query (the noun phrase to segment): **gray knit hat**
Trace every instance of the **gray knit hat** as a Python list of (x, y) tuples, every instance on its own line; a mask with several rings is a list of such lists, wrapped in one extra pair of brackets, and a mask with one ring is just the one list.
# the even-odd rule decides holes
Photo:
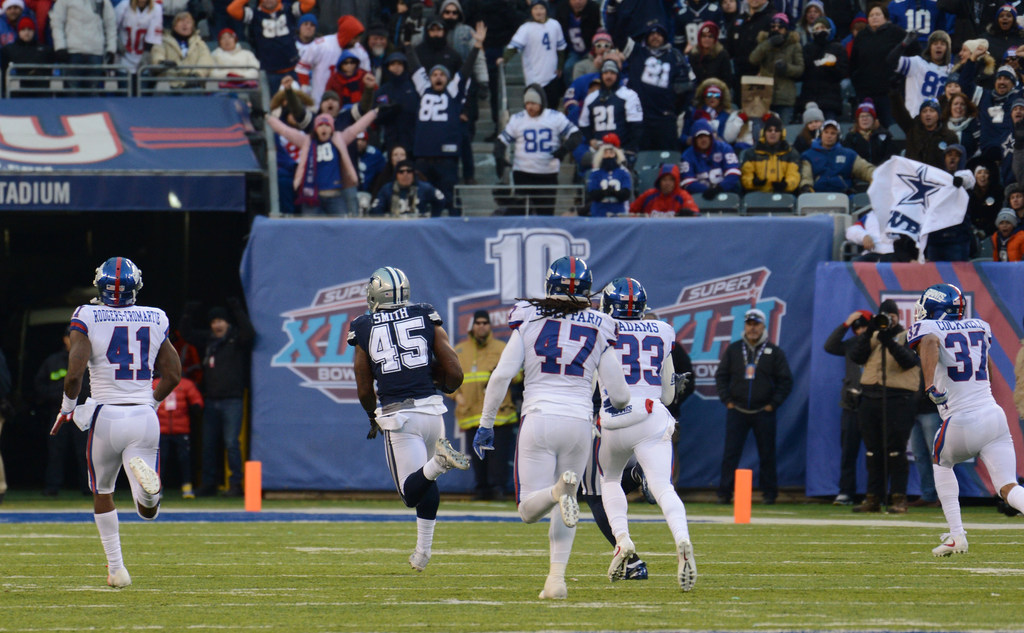
[(815, 102), (807, 102), (803, 115), (803, 124), (806, 125), (811, 122), (816, 121), (824, 121), (825, 117), (823, 112)]
[(1010, 222), (1013, 227), (1018, 227), (1018, 218), (1015, 212), (1009, 208), (1003, 208), (996, 217), (995, 222), (996, 225), (1004, 221)]

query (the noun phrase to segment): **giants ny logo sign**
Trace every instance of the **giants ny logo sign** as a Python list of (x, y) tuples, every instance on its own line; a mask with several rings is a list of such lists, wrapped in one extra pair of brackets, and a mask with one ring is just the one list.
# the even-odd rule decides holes
[(124, 149), (108, 112), (100, 112), (89, 114), (61, 116), (64, 135), (51, 135), (44, 132), (38, 118), (33, 116), (0, 116), (0, 159), (24, 164), (43, 165), (73, 165), (103, 162), (121, 155)]
[(676, 342), (688, 349), (693, 363), (696, 394), (704, 399), (714, 400), (718, 399), (714, 378), (721, 355), (730, 343), (743, 337), (744, 313), (751, 308), (759, 308), (767, 317), (768, 340), (778, 344), (782, 318), (786, 312), (786, 303), (779, 298), (762, 296), (766, 282), (771, 273), (769, 269), (762, 267), (730, 275), (707, 280), (683, 288), (676, 304), (655, 309), (659, 318), (671, 324), (676, 331)]
[(285, 312), (280, 315), (286, 319), (281, 327), (288, 337), (288, 342), (272, 359), (271, 366), (286, 367), (302, 378), (301, 387), (317, 389), (336, 402), (358, 402), (354, 372), (353, 351), (346, 343), (351, 322), (367, 311), (366, 292), (366, 280), (361, 280), (319, 289), (309, 306)]

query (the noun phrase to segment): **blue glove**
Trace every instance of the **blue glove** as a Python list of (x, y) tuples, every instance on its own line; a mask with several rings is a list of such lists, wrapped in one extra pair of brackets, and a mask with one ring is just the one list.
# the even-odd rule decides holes
[(478, 427), (474, 437), (473, 448), (478, 458), (482, 460), (485, 458), (484, 451), (493, 450), (494, 432), (493, 428)]
[(942, 405), (946, 404), (948, 398), (946, 392), (941, 392), (936, 389), (934, 385), (927, 388), (926, 393), (933, 403), (937, 405)]

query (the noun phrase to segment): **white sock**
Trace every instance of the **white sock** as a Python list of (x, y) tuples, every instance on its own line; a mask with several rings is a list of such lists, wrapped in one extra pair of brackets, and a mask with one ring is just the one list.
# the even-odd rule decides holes
[(1012, 507), (1023, 513), (1024, 513), (1024, 489), (1019, 485), (1015, 485), (1007, 495), (1006, 502)]
[[(552, 493), (550, 488), (536, 491), (520, 501), (518, 508), (519, 513), (523, 521), (527, 523), (533, 523), (538, 521), (549, 513), (558, 501), (552, 499)], [(560, 515), (557, 521), (561, 522)]]
[(622, 534), (628, 535), (627, 500), (620, 483), (621, 477), (617, 478), (601, 478), (602, 501), (612, 533), (617, 537)]
[(432, 542), (436, 521), (422, 518), (417, 518), (417, 543), (416, 548), (429, 556), (431, 552)]
[(565, 526), (559, 510), (554, 508), (550, 513), (549, 544), (550, 549), (549, 560), (551, 567), (550, 575), (563, 575), (569, 559), (575, 535), (576, 528), (569, 528)]
[(432, 481), (438, 479), (439, 476), (447, 472), (448, 469), (439, 462), (437, 457), (433, 457), (426, 462), (423, 467), (423, 473), (425, 478)]
[(564, 580), (565, 572), (567, 567), (567, 563), (559, 563), (551, 562), (549, 568), (549, 577), (558, 578)]
[(953, 470), (933, 463), (933, 474), (938, 497), (948, 524), (951, 534), (960, 534), (964, 533), (961, 515), (961, 510), (958, 499), (959, 493), (959, 486)]
[(102, 514), (94, 514), (94, 519), (98, 529), (107, 560), (109, 572), (113, 572), (124, 567), (119, 536), (119, 523), (116, 509)]

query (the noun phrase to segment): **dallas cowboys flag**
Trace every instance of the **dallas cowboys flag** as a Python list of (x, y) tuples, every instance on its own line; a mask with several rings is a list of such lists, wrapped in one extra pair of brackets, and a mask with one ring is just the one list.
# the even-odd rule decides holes
[(927, 243), (927, 234), (959, 224), (963, 221), (968, 202), (968, 193), (964, 188), (953, 186), (953, 175), (941, 169), (895, 155), (876, 169), (868, 193), (875, 214), (882, 231), (887, 233), (907, 235), (916, 242), (922, 257)]

